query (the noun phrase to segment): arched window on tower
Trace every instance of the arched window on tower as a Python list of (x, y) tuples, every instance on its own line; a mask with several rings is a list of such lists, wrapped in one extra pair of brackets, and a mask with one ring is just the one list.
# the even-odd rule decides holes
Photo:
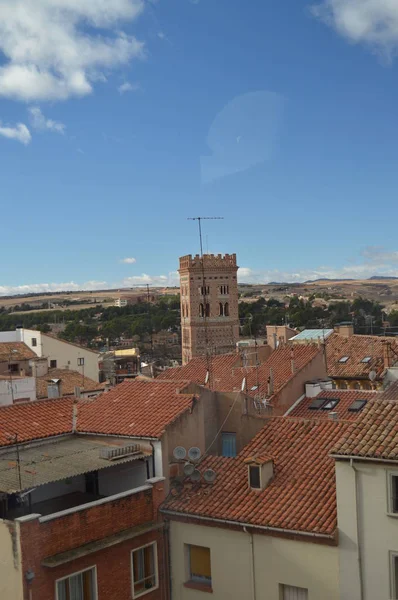
[(185, 306), (185, 316), (188, 317), (189, 317), (189, 306), (187, 303)]
[(206, 317), (210, 317), (210, 304), (208, 303), (206, 303)]
[(224, 314), (227, 318), (229, 315), (229, 303), (227, 303), (229, 302), (225, 303), (224, 308)]
[(224, 316), (224, 307), (222, 303), (219, 303), (219, 316)]
[(186, 305), (182, 304), (182, 317), (185, 318), (185, 306)]
[(204, 307), (203, 303), (200, 303), (199, 308), (199, 315), (200, 317), (204, 317)]

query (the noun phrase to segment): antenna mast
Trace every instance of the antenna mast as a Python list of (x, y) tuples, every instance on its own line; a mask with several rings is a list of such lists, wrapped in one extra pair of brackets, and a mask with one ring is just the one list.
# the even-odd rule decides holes
[(189, 217), (188, 220), (197, 221), (198, 225), (200, 247), (200, 251), (202, 274), (203, 307), (204, 307), (203, 315), (204, 319), (205, 342), (206, 348), (206, 352), (205, 352), (207, 363), (207, 370), (209, 374), (209, 389), (211, 389), (211, 350), (209, 347), (209, 343), (208, 326), (207, 319), (210, 315), (210, 309), (208, 315), (207, 312), (208, 303), (207, 301), (206, 284), (204, 260), (203, 249), (202, 227), (201, 222), (204, 220), (224, 220), (224, 217), (205, 217), (199, 216), (197, 217)]

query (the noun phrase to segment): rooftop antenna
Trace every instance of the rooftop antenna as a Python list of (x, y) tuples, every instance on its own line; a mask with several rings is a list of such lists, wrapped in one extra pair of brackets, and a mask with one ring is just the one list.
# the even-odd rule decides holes
[(210, 315), (210, 306), (207, 300), (205, 270), (203, 248), (202, 227), (201, 222), (204, 220), (223, 220), (225, 217), (203, 217), (199, 216), (197, 217), (189, 217), (188, 220), (197, 221), (198, 225), (200, 248), (200, 256), (202, 272), (203, 312), (206, 350), (205, 354), (207, 363), (207, 371), (209, 374), (208, 380), (209, 384), (209, 389), (212, 389), (211, 378), (212, 365), (211, 352), (209, 345), (208, 324), (207, 320)]

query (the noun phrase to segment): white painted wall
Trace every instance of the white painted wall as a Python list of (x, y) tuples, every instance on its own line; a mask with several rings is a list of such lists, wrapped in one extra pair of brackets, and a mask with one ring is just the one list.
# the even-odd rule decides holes
[(253, 594), (252, 561), (252, 553), (249, 534), (222, 528), (171, 521), (170, 533), (172, 580), (172, 600), (203, 600), (203, 592), (185, 588), (184, 583), (187, 579), (187, 567), (186, 544), (210, 547), (212, 577), (213, 597), (218, 600), (265, 600), (280, 600), (280, 586), (284, 584), (308, 589), (308, 600), (339, 600), (338, 575), (338, 548), (310, 542), (295, 541), (264, 535), (253, 535), (255, 594)]
[(0, 380), (0, 406), (9, 405), (13, 403), (13, 396), (15, 401), (23, 398), (31, 400), (36, 400), (36, 382), (34, 377), (27, 377), (22, 379)]
[[(42, 349), (42, 334), (40, 331), (27, 329), (20, 329), (16, 331), (17, 335), (19, 334), (20, 338), (18, 341), (24, 342), (37, 356), (41, 357), (43, 356)], [(36, 339), (36, 346), (33, 346), (32, 339)]]
[(21, 338), (19, 334), (19, 330), (15, 330), (17, 331), (12, 331), (0, 332), (0, 343), (7, 342), (16, 342), (21, 341)]
[[(390, 552), (398, 552), (398, 517), (388, 515), (387, 475), (389, 471), (398, 473), (397, 469), (374, 463), (353, 462), (357, 469), (359, 505), (358, 515), (359, 519), (360, 539), (363, 573), (363, 600), (388, 600), (392, 597), (390, 586)], [(336, 472), (340, 550), (340, 600), (360, 600), (357, 533), (355, 499), (355, 474), (348, 461), (337, 461)]]
[(22, 583), (23, 579), (21, 559), (21, 554), (19, 534), (19, 526), (18, 524), (0, 520), (0, 596), (1, 600), (23, 600), (23, 587)]
[(84, 375), (95, 381), (99, 381), (98, 354), (92, 351), (63, 341), (41, 333), (42, 356), (48, 356), (49, 364), (51, 360), (57, 360), (57, 368), (68, 368), (82, 373), (82, 367), (78, 365), (78, 358), (84, 358), (85, 363), (84, 368)]

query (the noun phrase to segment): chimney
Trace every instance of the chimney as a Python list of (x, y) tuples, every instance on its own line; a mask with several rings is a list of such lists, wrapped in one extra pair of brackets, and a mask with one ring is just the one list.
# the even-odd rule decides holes
[(305, 394), (307, 398), (315, 398), (322, 390), (321, 383), (317, 381), (310, 381), (305, 383)]
[(80, 398), (81, 396), (81, 390), (80, 386), (75, 386), (74, 389), (74, 394), (76, 398)]
[(352, 323), (346, 322), (345, 323), (337, 324), (335, 327), (335, 331), (340, 335), (347, 338), (351, 337), (354, 333), (354, 328)]
[(47, 387), (47, 392), (48, 398), (57, 398), (61, 396), (61, 381), (60, 379), (54, 380), (56, 379), (49, 381)]
[(256, 457), (249, 457), (244, 461), (248, 467), (248, 484), (251, 489), (261, 491), (266, 488), (273, 478), (274, 474), (274, 463), (272, 458), (263, 456), (258, 456)]
[(387, 369), (391, 367), (391, 357), (390, 346), (389, 342), (384, 342), (383, 345), (383, 355), (384, 369)]
[(76, 433), (77, 425), (78, 407), (78, 405), (76, 401), (75, 401), (73, 405), (72, 420), (72, 432), (75, 433)]
[(292, 348), (291, 353), (291, 372), (294, 376), (295, 372), (295, 366), (294, 355), (294, 351)]

